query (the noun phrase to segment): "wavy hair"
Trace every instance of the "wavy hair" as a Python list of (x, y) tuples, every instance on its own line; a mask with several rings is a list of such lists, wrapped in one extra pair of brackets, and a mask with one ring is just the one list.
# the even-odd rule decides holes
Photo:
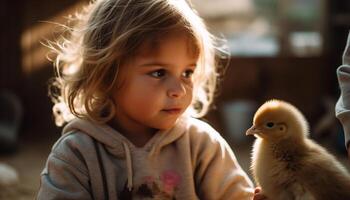
[(216, 43), (216, 38), (209, 33), (203, 21), (196, 12), (185, 0), (95, 0), (71, 18), (65, 28), (65, 33), (56, 41), (47, 43), (57, 56), (54, 60), (55, 76), (50, 84), (49, 94), (54, 104), (53, 108), (56, 124), (60, 126), (75, 117), (83, 118), (102, 123), (107, 122), (113, 118), (115, 111), (115, 106), (111, 97), (112, 92), (118, 78), (119, 67), (130, 59), (144, 41), (156, 39), (155, 35), (163, 35), (178, 30), (184, 31), (191, 37), (191, 41), (198, 52), (197, 72), (194, 81), (193, 101), (188, 110), (193, 117), (201, 117), (206, 114), (213, 100), (217, 82), (218, 72), (216, 52), (222, 52)]

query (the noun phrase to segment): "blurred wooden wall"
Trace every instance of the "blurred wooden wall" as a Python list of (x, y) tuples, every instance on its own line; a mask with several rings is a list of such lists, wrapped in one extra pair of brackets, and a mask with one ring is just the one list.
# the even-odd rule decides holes
[(5, 0), (0, 2), (1, 27), (0, 38), (0, 89), (12, 90), (20, 99), (23, 105), (24, 114), (22, 132), (23, 135), (48, 135), (51, 130), (56, 130), (53, 121), (51, 110), (52, 105), (47, 94), (48, 82), (49, 78), (53, 76), (53, 68), (51, 63), (47, 60), (46, 55), (49, 49), (40, 44), (47, 39), (52, 40), (59, 30), (58, 26), (52, 23), (64, 23), (68, 14), (73, 14), (77, 8), (77, 4), (83, 1), (72, 0), (48, 1), (44, 0)]
[(331, 80), (336, 76), (334, 68), (330, 66), (330, 61), (328, 57), (310, 57), (306, 58), (290, 57), (278, 57), (276, 58), (232, 58), (224, 76), (224, 80), (221, 83), (220, 93), (216, 100), (216, 110), (212, 111), (208, 119), (214, 122), (214, 126), (224, 133), (226, 132), (223, 117), (221, 111), (223, 105), (228, 102), (237, 101), (252, 101), (259, 105), (270, 99), (281, 99), (289, 102), (295, 105), (305, 114), (311, 125), (321, 118), (324, 113), (324, 109), (323, 101), (326, 96), (331, 96), (336, 86)]
[(18, 89), (20, 81), (22, 77), (21, 68), (21, 56), (20, 41), (22, 25), (21, 14), (22, 12), (21, 7), (16, 7), (13, 1), (5, 0), (0, 2), (0, 16), (2, 20), (0, 20), (0, 28), (1, 26), (0, 36), (0, 90), (5, 88), (14, 90)]

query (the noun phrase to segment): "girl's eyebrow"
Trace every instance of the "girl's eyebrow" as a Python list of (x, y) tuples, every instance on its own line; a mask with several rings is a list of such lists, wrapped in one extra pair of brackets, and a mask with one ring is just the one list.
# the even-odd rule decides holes
[[(170, 67), (173, 65), (171, 64), (159, 62), (148, 62), (144, 63), (138, 66), (143, 67), (159, 66)], [(194, 62), (192, 62), (189, 64), (185, 66), (195, 67), (198, 65)]]

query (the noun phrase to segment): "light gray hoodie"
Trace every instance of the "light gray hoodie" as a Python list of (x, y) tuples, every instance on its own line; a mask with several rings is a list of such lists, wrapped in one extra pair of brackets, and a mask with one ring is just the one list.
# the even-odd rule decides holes
[(346, 46), (343, 55), (342, 64), (337, 70), (338, 81), (341, 92), (341, 94), (336, 105), (335, 109), (337, 118), (339, 119), (342, 124), (344, 130), (345, 138), (345, 144), (347, 148), (349, 147), (350, 139), (350, 31), (349, 33)]
[(75, 119), (64, 128), (62, 137), (55, 143), (53, 147), (41, 176), (41, 185), (38, 195), (38, 199), (48, 200), (53, 199), (147, 199), (176, 199), (180, 200), (193, 199), (253, 199), (253, 187), (252, 183), (246, 174), (241, 168), (228, 144), (213, 128), (203, 121), (191, 118), (180, 118), (172, 129), (157, 132), (147, 144), (142, 147), (136, 147), (121, 134), (107, 125), (98, 125), (85, 120)]

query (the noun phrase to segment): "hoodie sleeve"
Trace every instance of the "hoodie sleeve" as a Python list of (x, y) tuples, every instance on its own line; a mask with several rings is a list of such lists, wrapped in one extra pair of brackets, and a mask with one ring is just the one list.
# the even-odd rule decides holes
[(49, 156), (44, 169), (41, 175), (41, 185), (37, 197), (38, 200), (53, 200), (64, 199), (77, 200), (84, 199), (88, 200), (92, 198), (89, 191), (89, 177), (79, 154), (74, 147), (74, 143), (66, 139), (60, 139), (54, 146), (52, 151)]
[(253, 197), (253, 193), (254, 189), (251, 181), (247, 175), (242, 169), (238, 163), (236, 157), (227, 143), (213, 128), (208, 125), (203, 123), (201, 126), (205, 130), (198, 133), (191, 141), (195, 141), (192, 146), (193, 157), (195, 160), (195, 180), (198, 194), (200, 199), (224, 199), (251, 200)]
[(345, 138), (345, 144), (347, 148), (349, 147), (350, 139), (350, 31), (349, 33), (346, 46), (343, 55), (342, 65), (337, 69), (337, 73), (338, 81), (341, 92), (341, 94), (336, 104), (335, 113), (336, 111), (336, 116), (340, 121), (342, 124), (344, 130)]

